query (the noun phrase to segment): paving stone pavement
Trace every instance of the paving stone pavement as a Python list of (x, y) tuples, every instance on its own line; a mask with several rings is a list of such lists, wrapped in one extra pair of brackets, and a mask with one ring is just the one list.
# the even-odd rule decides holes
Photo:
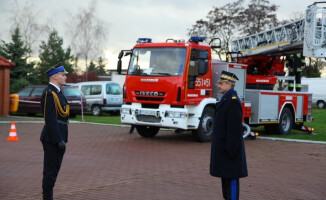
[[(190, 134), (175, 134), (171, 131), (160, 131), (156, 137), (149, 139), (140, 137), (137, 133), (129, 134), (128, 128), (101, 125), (79, 124), (69, 124), (69, 140), (63, 162), (54, 191), (54, 199), (61, 200), (89, 199), (146, 200), (210, 200), (222, 199), (220, 178), (210, 177), (209, 172), (210, 143), (196, 143)], [(274, 199), (281, 200), (296, 199), (301, 200), (305, 199), (318, 200), (326, 199), (326, 145), (264, 140), (245, 140), (249, 174), (247, 178), (240, 179), (240, 199), (251, 200)], [(6, 142), (11, 124), (0, 124), (0, 200), (33, 199), (41, 199), (41, 186), (43, 159), (43, 151), (39, 138), (42, 124), (16, 123), (19, 142)]]

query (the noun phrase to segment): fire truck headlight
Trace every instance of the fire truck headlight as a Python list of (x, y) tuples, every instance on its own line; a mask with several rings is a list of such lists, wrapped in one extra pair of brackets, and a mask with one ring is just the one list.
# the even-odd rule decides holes
[(121, 114), (129, 114), (127, 115), (131, 114), (131, 109), (129, 108), (121, 108)]
[(171, 111), (166, 111), (166, 115), (165, 116), (169, 118), (185, 118), (187, 117), (187, 113), (185, 112)]

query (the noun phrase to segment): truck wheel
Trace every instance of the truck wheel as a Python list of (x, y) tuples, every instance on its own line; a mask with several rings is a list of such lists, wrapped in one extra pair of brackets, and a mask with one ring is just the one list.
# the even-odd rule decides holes
[(199, 126), (197, 130), (193, 130), (192, 132), (195, 139), (196, 140), (200, 142), (207, 142), (212, 140), (213, 132), (214, 111), (215, 110), (211, 107), (206, 107), (203, 112), (201, 118)]
[(142, 126), (138, 125), (137, 124), (136, 129), (139, 135), (141, 135), (143, 137), (152, 137), (156, 136), (160, 129), (159, 127), (146, 126)]
[(320, 109), (324, 109), (326, 107), (326, 103), (323, 101), (321, 100), (317, 102), (317, 107)]
[(282, 135), (290, 134), (292, 126), (293, 126), (293, 118), (292, 113), (289, 108), (285, 107), (282, 112), (280, 116), (280, 118), (279, 122), (276, 126), (276, 132)]
[(98, 105), (94, 105), (93, 107), (92, 105), (91, 111), (93, 116), (101, 116), (102, 115), (102, 111), (100, 106)]

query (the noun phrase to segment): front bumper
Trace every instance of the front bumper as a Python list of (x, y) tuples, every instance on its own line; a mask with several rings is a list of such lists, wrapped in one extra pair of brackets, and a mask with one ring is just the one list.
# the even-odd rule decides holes
[[(137, 125), (141, 125), (161, 127), (174, 128), (182, 129), (186, 130), (192, 127), (197, 129), (196, 125), (192, 125), (188, 123), (190, 123), (188, 110), (185, 108), (173, 108), (169, 105), (160, 105), (158, 109), (148, 108), (142, 108), (140, 103), (133, 103), (132, 105), (128, 105), (124, 104), (121, 108), (121, 123)], [(176, 117), (170, 116), (172, 115), (167, 113), (173, 113)], [(179, 116), (178, 113), (182, 113)]]

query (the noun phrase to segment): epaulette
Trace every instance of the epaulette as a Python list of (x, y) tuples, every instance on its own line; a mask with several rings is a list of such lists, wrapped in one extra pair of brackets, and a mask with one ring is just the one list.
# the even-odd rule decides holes
[(237, 99), (237, 97), (236, 96), (232, 96), (232, 99)]

